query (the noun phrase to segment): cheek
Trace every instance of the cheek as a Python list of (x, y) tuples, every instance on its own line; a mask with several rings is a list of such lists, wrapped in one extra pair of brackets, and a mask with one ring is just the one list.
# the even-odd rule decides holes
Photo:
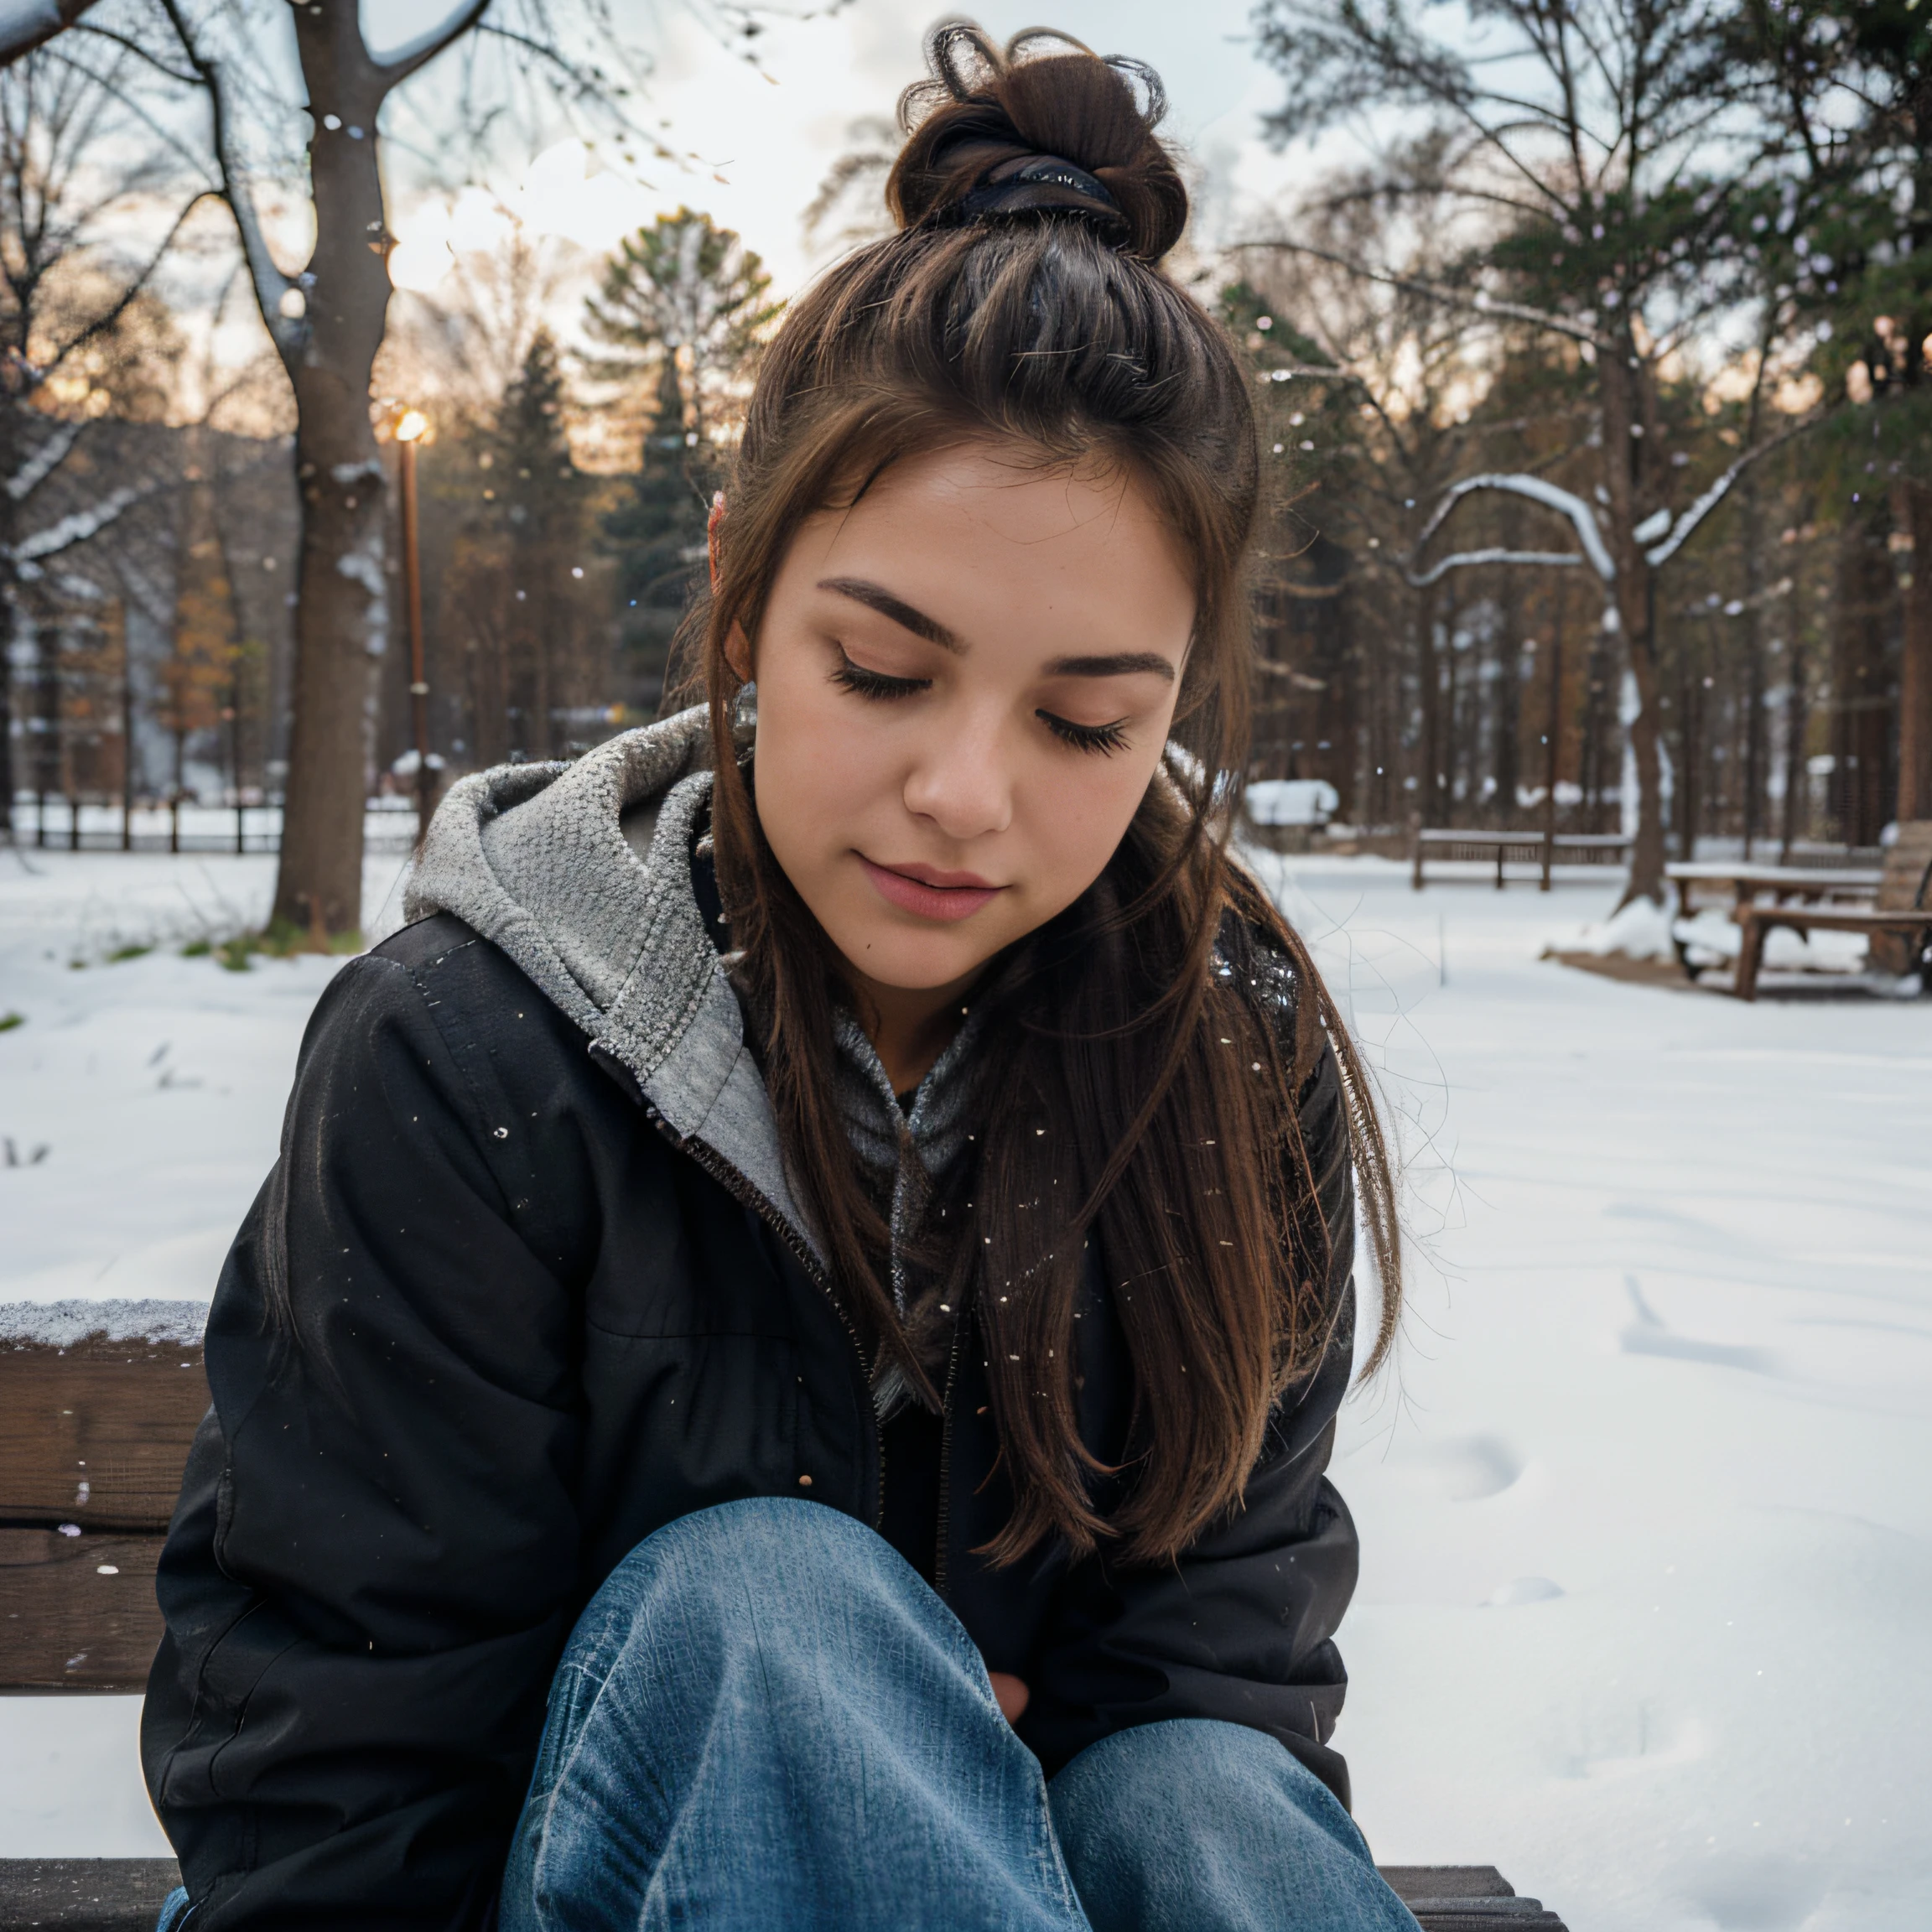
[(1041, 762), (1022, 793), (1023, 835), (1034, 860), (1039, 897), (1052, 902), (1045, 917), (1070, 904), (1098, 877), (1114, 852), (1145, 794), (1154, 769), (1150, 760), (1064, 751), (1055, 747)]
[(850, 716), (852, 705), (828, 680), (776, 665), (759, 679), (756, 792), (759, 816), (768, 841), (795, 885), (808, 889), (800, 870), (824, 861), (830, 850), (849, 844), (854, 817), (888, 780), (876, 746)]

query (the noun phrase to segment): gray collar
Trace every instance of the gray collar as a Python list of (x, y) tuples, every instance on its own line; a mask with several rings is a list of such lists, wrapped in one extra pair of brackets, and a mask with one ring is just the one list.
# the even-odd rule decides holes
[[(499, 947), (590, 1040), (631, 1072), (647, 1100), (681, 1136), (703, 1143), (750, 1186), (823, 1265), (823, 1247), (789, 1185), (769, 1098), (745, 1040), (741, 1012), (693, 891), (690, 865), (695, 826), (710, 794), (706, 710), (699, 706), (656, 724), (622, 734), (571, 763), (501, 766), (460, 780), (439, 807), (405, 891), (405, 914), (413, 920), (448, 911)], [(641, 861), (625, 837), (623, 815), (655, 802), (657, 818), (647, 858)]]
[(855, 1017), (840, 1014), (834, 1029), (837, 1053), (834, 1070), (835, 1095), (846, 1133), (862, 1163), (880, 1180), (891, 1176), (891, 1286), (901, 1316), (907, 1311), (902, 1254), (917, 1228), (929, 1183), (941, 1178), (971, 1140), (968, 1130), (974, 1054), (980, 1026), (978, 1012), (970, 1012), (951, 1042), (921, 1082), (909, 1112), (902, 1109), (881, 1061)]

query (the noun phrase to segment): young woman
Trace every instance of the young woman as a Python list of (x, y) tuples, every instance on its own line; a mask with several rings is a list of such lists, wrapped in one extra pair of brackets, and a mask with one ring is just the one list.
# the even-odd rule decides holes
[(207, 1334), (214, 1406), (195, 1446), (159, 1581), (169, 1628), (146, 1702), (145, 1768), (188, 1882), (172, 1917), (198, 1932), (289, 1926), (1166, 1929), (1412, 1927), (1368, 1861), (1329, 1738), (1345, 1684), (1332, 1637), (1357, 1570), (1353, 1525), (1323, 1473), (1352, 1362), (1354, 1185), (1379, 1265), (1386, 1348), (1399, 1282), (1389, 1176), (1360, 1067), (1306, 953), (1224, 847), (1244, 753), (1247, 618), (1241, 573), (1258, 491), (1254, 428), (1240, 370), (1217, 327), (1158, 268), (1187, 214), (1150, 74), (1041, 34), (1002, 50), (954, 24), (938, 30), (888, 192), (899, 232), (844, 259), (795, 305), (761, 369), (694, 631), (706, 702), (565, 765), (510, 766), (463, 781), (439, 809), (413, 880), (410, 927), (336, 978), (305, 1039), (280, 1157), (225, 1267)]

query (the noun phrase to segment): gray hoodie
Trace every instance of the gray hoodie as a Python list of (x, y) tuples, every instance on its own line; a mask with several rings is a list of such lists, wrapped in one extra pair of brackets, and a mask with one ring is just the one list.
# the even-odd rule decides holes
[[(601, 1049), (628, 1069), (647, 1099), (679, 1133), (702, 1140), (750, 1183), (824, 1265), (823, 1247), (790, 1183), (768, 1096), (745, 1039), (741, 1009), (692, 886), (691, 858), (712, 785), (707, 713), (699, 706), (608, 741), (574, 762), (501, 766), (461, 779), (439, 805), (404, 893), (408, 918), (450, 912), (496, 945)], [(870, 1041), (849, 1015), (838, 1026), (837, 1098), (855, 1151), (877, 1177), (891, 1175), (894, 1292), (904, 1311), (904, 1275), (896, 1258), (916, 1225), (927, 1178), (940, 1176), (966, 1145), (966, 1072), (974, 1030), (970, 1018), (903, 1111)]]

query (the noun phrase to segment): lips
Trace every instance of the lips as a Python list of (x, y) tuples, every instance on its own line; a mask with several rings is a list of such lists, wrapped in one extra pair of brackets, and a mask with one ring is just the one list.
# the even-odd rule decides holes
[(1005, 889), (967, 872), (949, 872), (921, 864), (883, 866), (859, 854), (860, 862), (873, 886), (891, 904), (919, 917), (951, 923), (972, 917)]

